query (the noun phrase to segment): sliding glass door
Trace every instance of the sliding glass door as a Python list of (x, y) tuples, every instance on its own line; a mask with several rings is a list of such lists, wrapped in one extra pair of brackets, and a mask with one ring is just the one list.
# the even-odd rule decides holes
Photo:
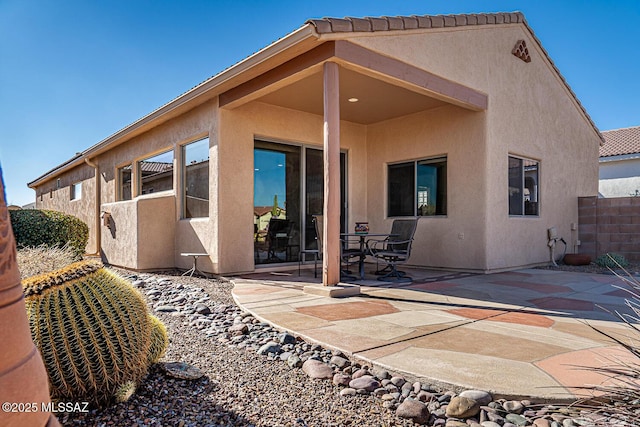
[[(314, 215), (322, 215), (324, 198), (323, 154), (321, 150), (311, 148), (260, 141), (256, 141), (254, 151), (254, 257), (255, 265), (290, 262), (297, 262), (300, 249), (317, 249), (315, 228), (312, 219)], [(341, 153), (341, 229), (343, 232), (346, 215), (346, 155)]]

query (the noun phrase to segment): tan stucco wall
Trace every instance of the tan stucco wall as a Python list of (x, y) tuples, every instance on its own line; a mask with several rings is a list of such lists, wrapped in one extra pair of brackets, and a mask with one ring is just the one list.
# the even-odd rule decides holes
[[(95, 228), (95, 199), (94, 195), (96, 186), (95, 181), (95, 170), (91, 167), (85, 164), (73, 169), (59, 178), (59, 189), (57, 179), (50, 181), (36, 190), (36, 209), (42, 209), (53, 210), (67, 213), (75, 216), (87, 224), (90, 230), (89, 239), (86, 248), (86, 253), (92, 254), (97, 252)], [(77, 182), (81, 182), (82, 192), (80, 199), (71, 201), (71, 186)]]
[(165, 268), (173, 266), (174, 261), (175, 225), (175, 197), (171, 194), (159, 194), (150, 196), (142, 196), (133, 200), (114, 203), (103, 204), (102, 209), (111, 215), (110, 228), (102, 224), (102, 254), (105, 261), (111, 264), (139, 270), (143, 270)]
[[(490, 26), (435, 30), (403, 36), (359, 37), (353, 41), (366, 47), (400, 59), (489, 94), (489, 107), (486, 113), (486, 148), (475, 161), (477, 165), (485, 165), (486, 171), (477, 176), (466, 171), (469, 161), (459, 165), (449, 159), (450, 195), (466, 190), (462, 182), (475, 186), (479, 179), (486, 191), (480, 191), (468, 200), (468, 206), (483, 206), (477, 215), (483, 215), (486, 240), (473, 237), (472, 265), (487, 270), (510, 268), (549, 261), (546, 229), (554, 225), (561, 236), (570, 237), (570, 224), (578, 221), (576, 197), (597, 194), (598, 176), (597, 164), (599, 137), (589, 124), (554, 71), (523, 26), (515, 24), (496, 27)], [(509, 153), (540, 161), (540, 217), (517, 217), (508, 216), (507, 168)], [(514, 45), (523, 38), (526, 42), (533, 61), (527, 64), (511, 54)], [(428, 237), (440, 237), (450, 242), (438, 244), (451, 246), (450, 239), (457, 239), (455, 229)], [(447, 265), (455, 265), (459, 252), (453, 251), (447, 254)], [(477, 264), (479, 251), (486, 254), (484, 265)], [(470, 215), (464, 214), (464, 224), (477, 224), (478, 219), (468, 222)], [(458, 214), (450, 204), (449, 216)], [(447, 221), (443, 221), (443, 227), (450, 225)], [(476, 244), (486, 246), (479, 249)]]
[(452, 105), (416, 114), (370, 126), (368, 134), (368, 215), (371, 232), (389, 232), (393, 219), (387, 216), (387, 164), (392, 163), (447, 156), (447, 216), (419, 217), (410, 263), (434, 267), (451, 268), (483, 269), (486, 257), (485, 214), (485, 143), (484, 139), (485, 113), (471, 112)]
[[(323, 117), (257, 102), (253, 102), (233, 110), (221, 109), (221, 121), (219, 143), (219, 157), (226, 160), (220, 162), (219, 185), (219, 223), (220, 267), (225, 272), (249, 271), (254, 269), (253, 250), (253, 160), (254, 138), (283, 143), (304, 144), (322, 149), (323, 139)], [(348, 198), (350, 227), (366, 216), (366, 127), (348, 122), (341, 122), (341, 149), (346, 150), (349, 170), (348, 183), (349, 193)]]

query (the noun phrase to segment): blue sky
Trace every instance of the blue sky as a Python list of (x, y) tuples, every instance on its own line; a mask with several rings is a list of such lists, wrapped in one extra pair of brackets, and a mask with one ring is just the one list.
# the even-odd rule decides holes
[(325, 17), (468, 13), (510, 11), (521, 10), (539, 39), (599, 128), (605, 130), (640, 125), (640, 59), (637, 53), (640, 42), (640, 0), (599, 1), (519, 0), (508, 1), (406, 0), (243, 1), (90, 0), (0, 0), (0, 163), (3, 169), (8, 203), (22, 205), (35, 200), (34, 192), (27, 187), (27, 183), (186, 91), (197, 84), (301, 26), (307, 19)]

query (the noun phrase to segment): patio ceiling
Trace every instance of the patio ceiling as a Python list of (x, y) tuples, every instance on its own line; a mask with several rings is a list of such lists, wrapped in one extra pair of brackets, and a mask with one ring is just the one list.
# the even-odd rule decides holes
[[(257, 101), (323, 116), (323, 83), (322, 64), (328, 61), (336, 62), (339, 66), (340, 119), (362, 124), (370, 124), (450, 104), (475, 111), (485, 111), (489, 103), (487, 95), (470, 87), (451, 81), (422, 69), (346, 41), (334, 41), (325, 43), (263, 74), (221, 94), (219, 102), (220, 107), (232, 109), (251, 101)], [(348, 100), (358, 99), (355, 103)]]
[[(386, 82), (343, 67), (340, 70), (340, 119), (366, 125), (446, 105), (444, 102)], [(323, 76), (320, 69), (312, 74), (257, 99), (257, 101), (323, 116)]]

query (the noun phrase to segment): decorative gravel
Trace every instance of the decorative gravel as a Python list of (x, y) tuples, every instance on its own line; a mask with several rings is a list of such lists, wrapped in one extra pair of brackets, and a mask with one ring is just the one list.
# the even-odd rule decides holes
[[(576, 408), (565, 408), (523, 401), (494, 400), (490, 394), (480, 390), (455, 391), (439, 390), (426, 383), (408, 381), (398, 375), (361, 364), (341, 353), (328, 350), (271, 327), (239, 309), (231, 298), (232, 284), (224, 280), (181, 277), (176, 275), (135, 274), (119, 270), (122, 275), (128, 276), (145, 297), (151, 310), (167, 325), (171, 343), (160, 364), (151, 367), (149, 374), (129, 401), (104, 408), (93, 408), (87, 413), (58, 413), (58, 418), (64, 426), (382, 426), (412, 426), (416, 424), (447, 427), (465, 426), (500, 427), (524, 426), (569, 427), (594, 424)], [(165, 362), (182, 362), (199, 369), (204, 375), (196, 381), (170, 377), (162, 366)]]

